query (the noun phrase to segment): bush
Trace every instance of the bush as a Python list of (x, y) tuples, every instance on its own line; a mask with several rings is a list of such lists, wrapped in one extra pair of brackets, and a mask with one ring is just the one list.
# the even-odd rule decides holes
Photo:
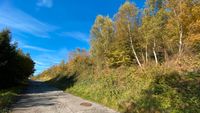
[(28, 79), (29, 76), (33, 74), (34, 70), (34, 63), (29, 54), (25, 54), (21, 51), (23, 50), (17, 49), (17, 48), (16, 44), (11, 44), (11, 38), (9, 30), (5, 30), (1, 32), (0, 33), (0, 89), (5, 88), (11, 87), (24, 81)]
[(25, 86), (16, 86), (18, 87), (7, 88), (9, 89), (0, 90), (0, 112), (3, 113), (7, 113), (8, 111), (8, 109), (7, 109), (10, 104), (15, 100), (15, 98), (20, 92), (23, 88)]
[(137, 67), (120, 67), (116, 69), (104, 68), (103, 70), (93, 69), (92, 66), (87, 66), (83, 63), (82, 66), (85, 65), (85, 70), (76, 70), (77, 73), (72, 72), (74, 71), (65, 70), (66, 75), (61, 74), (61, 75), (56, 77), (47, 82), (53, 85), (66, 91), (82, 97), (105, 105), (118, 110), (122, 112), (130, 113), (139, 112), (137, 113), (144, 112), (186, 112), (190, 113), (195, 112), (199, 112), (200, 94), (198, 90), (200, 88), (198, 84), (200, 83), (200, 76), (198, 73), (194, 72), (183, 73), (171, 68), (167, 68), (164, 66), (155, 66), (151, 65), (147, 66), (142, 69), (138, 69)]

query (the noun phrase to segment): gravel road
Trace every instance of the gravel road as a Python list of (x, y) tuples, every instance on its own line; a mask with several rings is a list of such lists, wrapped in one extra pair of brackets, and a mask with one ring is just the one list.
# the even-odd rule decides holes
[(101, 105), (88, 101), (76, 96), (74, 96), (68, 93), (64, 93), (64, 92), (48, 85), (44, 83), (36, 81), (31, 81), (29, 86), (25, 91), (24, 93), (20, 95), (18, 101), (14, 104), (12, 106), (11, 113), (117, 113), (117, 112)]

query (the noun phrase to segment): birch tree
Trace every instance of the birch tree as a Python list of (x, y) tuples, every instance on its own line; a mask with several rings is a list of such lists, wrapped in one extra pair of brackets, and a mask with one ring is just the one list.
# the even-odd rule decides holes
[(140, 31), (144, 41), (143, 44), (143, 48), (145, 48), (146, 63), (147, 61), (148, 63), (148, 56), (151, 56), (151, 54), (147, 52), (152, 51), (156, 64), (158, 64), (158, 58), (157, 51), (161, 51), (160, 49), (164, 47), (166, 43), (165, 44), (166, 40), (162, 39), (164, 38), (165, 24), (166, 20), (165, 16), (165, 12), (163, 9), (163, 4), (164, 4), (162, 0), (147, 0), (146, 4), (146, 8), (144, 10), (142, 20), (142, 24), (140, 28)]
[(189, 25), (191, 18), (191, 12), (190, 12), (192, 5), (191, 6), (192, 0), (167, 0), (167, 4), (166, 5), (170, 12), (171, 12), (169, 18), (170, 16), (169, 21), (169, 25), (170, 23), (172, 27), (169, 29), (176, 31), (178, 42), (179, 44), (178, 49), (178, 53), (181, 54), (183, 50), (184, 40), (186, 39), (188, 30), (187, 27)]
[(115, 17), (115, 26), (116, 30), (115, 34), (116, 38), (115, 41), (117, 42), (116, 45), (120, 46), (116, 49), (119, 51), (124, 51), (124, 56), (129, 56), (130, 60), (124, 63), (129, 63), (134, 64), (132, 63), (133, 57), (136, 61), (137, 63), (141, 68), (141, 63), (138, 56), (137, 51), (140, 47), (139, 40), (137, 36), (137, 32), (138, 28), (137, 23), (137, 17), (138, 11), (135, 5), (127, 1), (121, 6), (118, 12)]

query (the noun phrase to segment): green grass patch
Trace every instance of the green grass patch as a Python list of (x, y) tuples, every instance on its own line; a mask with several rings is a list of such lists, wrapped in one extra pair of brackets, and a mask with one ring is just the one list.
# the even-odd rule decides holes
[(24, 87), (25, 86), (16, 86), (18, 87), (7, 88), (9, 89), (0, 90), (0, 113), (5, 113), (9, 112), (8, 106), (13, 103), (13, 102), (15, 99), (15, 98), (21, 91)]

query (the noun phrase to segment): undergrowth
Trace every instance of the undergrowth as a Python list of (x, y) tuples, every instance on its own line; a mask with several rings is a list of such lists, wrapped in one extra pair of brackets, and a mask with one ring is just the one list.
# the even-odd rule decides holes
[(9, 112), (9, 108), (8, 110), (9, 105), (13, 103), (14, 100), (15, 102), (15, 98), (21, 91), (25, 86), (23, 85), (24, 86), (20, 85), (22, 86), (11, 87), (13, 88), (4, 89), (0, 90), (0, 113), (5, 113)]
[[(124, 113), (196, 113), (200, 112), (200, 84), (199, 61), (185, 60), (181, 60), (181, 62), (177, 62), (173, 61), (178, 65), (172, 64), (165, 64), (154, 66), (156, 65), (149, 65), (145, 66), (141, 69), (137, 67), (130, 67), (108, 68), (99, 69), (97, 68), (93, 69), (92, 67), (88, 66), (83, 66), (78, 68), (74, 65), (74, 69), (63, 70), (54, 74), (52, 79), (48, 80), (47, 82), (65, 91), (92, 101), (103, 104)], [(40, 75), (37, 79), (41, 78), (45, 78), (44, 76)], [(52, 77), (47, 72), (45, 76)], [(192, 67), (186, 63), (193, 63)]]

